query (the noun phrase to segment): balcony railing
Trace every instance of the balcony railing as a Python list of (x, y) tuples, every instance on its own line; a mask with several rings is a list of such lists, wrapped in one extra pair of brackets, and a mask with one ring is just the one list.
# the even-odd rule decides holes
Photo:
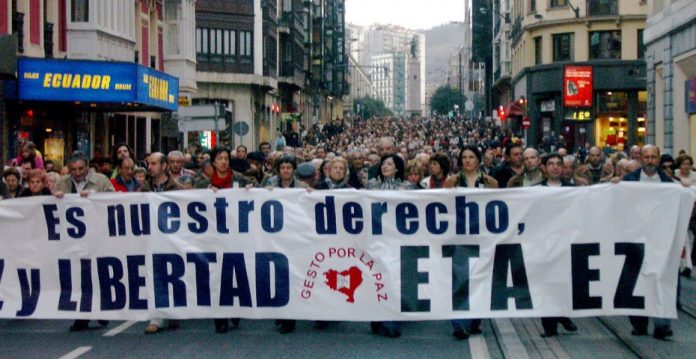
[(613, 16), (618, 15), (618, 0), (587, 0), (587, 16)]

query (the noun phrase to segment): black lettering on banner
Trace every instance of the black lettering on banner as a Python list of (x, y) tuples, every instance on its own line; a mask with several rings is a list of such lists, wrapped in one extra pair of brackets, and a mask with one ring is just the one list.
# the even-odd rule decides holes
[(187, 253), (187, 262), (195, 265), (196, 276), (197, 306), (211, 306), (210, 283), (210, 268), (209, 270), (210, 263), (216, 263), (216, 253), (212, 252), (207, 253)]
[[(284, 255), (280, 253), (256, 253), (256, 275), (257, 307), (281, 307), (287, 305), (289, 301), (289, 271), (288, 258)], [(271, 265), (273, 268), (275, 281), (271, 284)], [(275, 297), (272, 296), (272, 286), (275, 285)]]
[[(494, 258), (492, 291), (491, 296), (491, 310), (508, 310), (508, 298), (513, 297), (517, 309), (533, 309), (521, 244), (501, 244), (496, 246)], [(507, 287), (508, 277), (508, 268), (509, 266), (512, 274), (512, 287)]]
[(21, 291), (21, 302), (22, 304), (20, 310), (16, 312), (16, 317), (25, 317), (33, 314), (37, 307), (41, 289), (40, 280), (40, 269), (31, 269), (30, 272), (31, 279), (28, 278), (27, 271), (26, 269), (18, 269), (18, 275)]
[(128, 283), (129, 309), (136, 310), (147, 310), (147, 299), (140, 299), (140, 290), (145, 287), (145, 277), (140, 275), (140, 268), (145, 265), (145, 255), (133, 255), (127, 257)]
[(463, 311), (470, 310), (470, 284), (470, 271), (469, 267), (470, 259), (479, 257), (479, 246), (475, 245), (446, 245), (442, 247), (443, 257), (448, 258), (452, 258), (452, 308), (456, 311)]
[(589, 269), (589, 256), (596, 256), (600, 254), (600, 247), (599, 243), (585, 243), (583, 244), (571, 244), (571, 264), (573, 308), (574, 310), (591, 309), (602, 309), (602, 298), (598, 296), (590, 297), (590, 281), (599, 281), (601, 272), (597, 269)]
[(315, 206), (315, 213), (316, 233), (321, 235), (326, 234), (337, 234), (336, 222), (335, 201), (334, 196), (327, 196), (324, 203), (317, 203)]
[(70, 259), (58, 259), (59, 277), (60, 287), (61, 289), (59, 298), (58, 309), (60, 311), (77, 311), (77, 302), (71, 300), (72, 292), (72, 276), (71, 263)]
[(60, 222), (59, 218), (53, 214), (58, 210), (57, 205), (53, 204), (44, 204), (43, 207), (44, 215), (47, 227), (48, 240), (60, 240), (60, 236), (57, 231), (57, 227)]
[(96, 259), (97, 265), (97, 270), (99, 281), (101, 309), (105, 311), (110, 310), (119, 310), (125, 308), (126, 302), (126, 288), (122, 281), (124, 276), (124, 271), (122, 263), (118, 258), (112, 257), (101, 257)]
[(428, 272), (418, 272), (418, 259), (423, 258), (429, 258), (429, 246), (401, 246), (401, 312), (426, 312), (430, 311), (430, 300), (426, 299), (422, 300), (418, 300), (418, 284), (423, 283), (428, 283)]
[[(222, 306), (233, 306), (235, 297), (239, 297), (239, 306), (244, 307), (251, 307), (252, 303), (249, 283), (243, 253), (224, 253), (223, 257), (222, 266), (220, 304)], [(237, 287), (234, 287), (234, 283), (237, 283)]]
[(645, 309), (645, 298), (642, 296), (635, 296), (633, 295), (641, 270), (644, 258), (644, 249), (645, 245), (642, 243), (615, 243), (615, 255), (625, 255), (624, 265), (619, 280), (614, 298), (614, 307), (618, 308), (641, 309)]
[(170, 307), (169, 296), (169, 286), (171, 283), (174, 302), (174, 307), (182, 307), (186, 306), (186, 286), (182, 279), (185, 272), (185, 265), (182, 257), (174, 253), (170, 254), (153, 254), (153, 274), (155, 301), (156, 308), (165, 308)]

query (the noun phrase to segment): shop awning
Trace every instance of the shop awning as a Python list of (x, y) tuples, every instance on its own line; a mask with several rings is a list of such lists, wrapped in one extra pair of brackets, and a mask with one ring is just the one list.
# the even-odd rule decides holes
[(138, 64), (119, 62), (83, 60), (63, 60), (32, 58), (20, 58), (18, 62), (17, 99), (23, 101), (48, 101), (71, 102), (83, 106), (87, 104), (97, 111), (106, 108), (139, 111), (149, 110), (158, 111), (176, 111), (178, 107), (178, 79), (165, 73)]
[(521, 117), (524, 116), (524, 109), (522, 105), (517, 101), (513, 101), (513, 102), (508, 103), (505, 108), (506, 113), (508, 117), (513, 116), (517, 116)]

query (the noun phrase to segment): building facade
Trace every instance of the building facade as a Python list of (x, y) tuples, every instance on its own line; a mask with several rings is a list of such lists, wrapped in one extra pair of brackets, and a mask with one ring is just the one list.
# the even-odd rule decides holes
[[(3, 114), (2, 141), (3, 159), (16, 155), (18, 143), (26, 139), (32, 140), (48, 159), (54, 159), (60, 162), (72, 151), (79, 150), (96, 157), (108, 156), (113, 145), (120, 142), (128, 143), (140, 157), (151, 150), (165, 149), (176, 142), (176, 130), (170, 130), (168, 114), (175, 110), (178, 99), (178, 79), (165, 74), (164, 55), (165, 2), (161, 0), (112, 1), (78, 0), (0, 0), (0, 34), (13, 34), (17, 38), (18, 81), (6, 81), (4, 88), (16, 88), (15, 93), (4, 93), (5, 109)], [(193, 1), (178, 1), (191, 6)]]
[[(562, 135), (570, 147), (597, 145), (610, 151), (623, 149), (633, 144), (646, 143), (647, 98), (643, 38), (648, 3), (639, 1), (589, 0), (585, 2), (512, 0), (511, 8), (511, 76), (512, 100), (507, 114), (510, 128), (517, 133), (525, 133), (530, 145), (538, 144), (544, 137)], [(530, 118), (531, 126), (526, 132), (520, 128), (523, 117)]]
[(385, 107), (398, 116), (404, 115), (406, 110), (407, 88), (406, 84), (407, 70), (407, 56), (403, 53), (398, 52), (393, 54), (386, 54), (373, 56), (371, 66), (373, 69), (372, 83), (373, 89), (372, 88), (373, 97), (384, 102)]
[(696, 155), (696, 2), (685, 0), (675, 1), (664, 0), (649, 2), (647, 26), (644, 32), (645, 49), (645, 58), (647, 65), (648, 111), (647, 130), (647, 142), (657, 144), (664, 152), (677, 155), (682, 149), (692, 156)]

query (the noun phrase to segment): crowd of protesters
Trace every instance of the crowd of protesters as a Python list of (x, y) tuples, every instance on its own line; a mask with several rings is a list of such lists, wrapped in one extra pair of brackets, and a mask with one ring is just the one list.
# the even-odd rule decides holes
[[(232, 149), (221, 147), (205, 150), (193, 146), (166, 154), (157, 152), (137, 159), (128, 144), (116, 144), (109, 158), (90, 159), (77, 151), (63, 164), (44, 159), (32, 142), (22, 142), (18, 156), (5, 166), (0, 187), (2, 199), (51, 194), (61, 198), (65, 193), (78, 193), (86, 197), (92, 192), (114, 191), (125, 192), (157, 192), (198, 188), (213, 189), (262, 187), (267, 188), (305, 188), (309, 190), (324, 190), (349, 188), (371, 190), (414, 190), (461, 187), (474, 188), (498, 188), (536, 186), (583, 186), (605, 183), (650, 178), (696, 186), (693, 158), (682, 152), (675, 158), (651, 145), (631, 147), (627, 153), (620, 151), (609, 154), (598, 147), (586, 146), (571, 150), (567, 148), (562, 136), (545, 136), (539, 148), (525, 147), (521, 140), (493, 123), (460, 118), (431, 118), (417, 119), (376, 118), (368, 120), (345, 122), (338, 119), (324, 126), (316, 125), (285, 136), (281, 134), (272, 142), (263, 142), (252, 152), (245, 145)], [(453, 335), (460, 340), (481, 332), (481, 320), (452, 320)], [(680, 275), (691, 276), (694, 220), (692, 220), (680, 270)], [(557, 323), (571, 331), (578, 329), (568, 318), (543, 318), (544, 336), (557, 335)], [(401, 328), (398, 322), (371, 323), (373, 331), (388, 337), (399, 337)], [(662, 340), (673, 334), (667, 321), (656, 321), (654, 336)], [(240, 324), (238, 319), (216, 319), (215, 330), (221, 334)], [(647, 318), (632, 318), (635, 336), (647, 334)], [(146, 328), (146, 333), (155, 333), (164, 329), (165, 321), (155, 319)], [(295, 321), (282, 320), (277, 322), (280, 333), (293, 332)], [(71, 330), (88, 329), (88, 321), (76, 321)], [(178, 328), (179, 321), (168, 321), (167, 328)], [(317, 322), (318, 326), (325, 327), (327, 322)]]

